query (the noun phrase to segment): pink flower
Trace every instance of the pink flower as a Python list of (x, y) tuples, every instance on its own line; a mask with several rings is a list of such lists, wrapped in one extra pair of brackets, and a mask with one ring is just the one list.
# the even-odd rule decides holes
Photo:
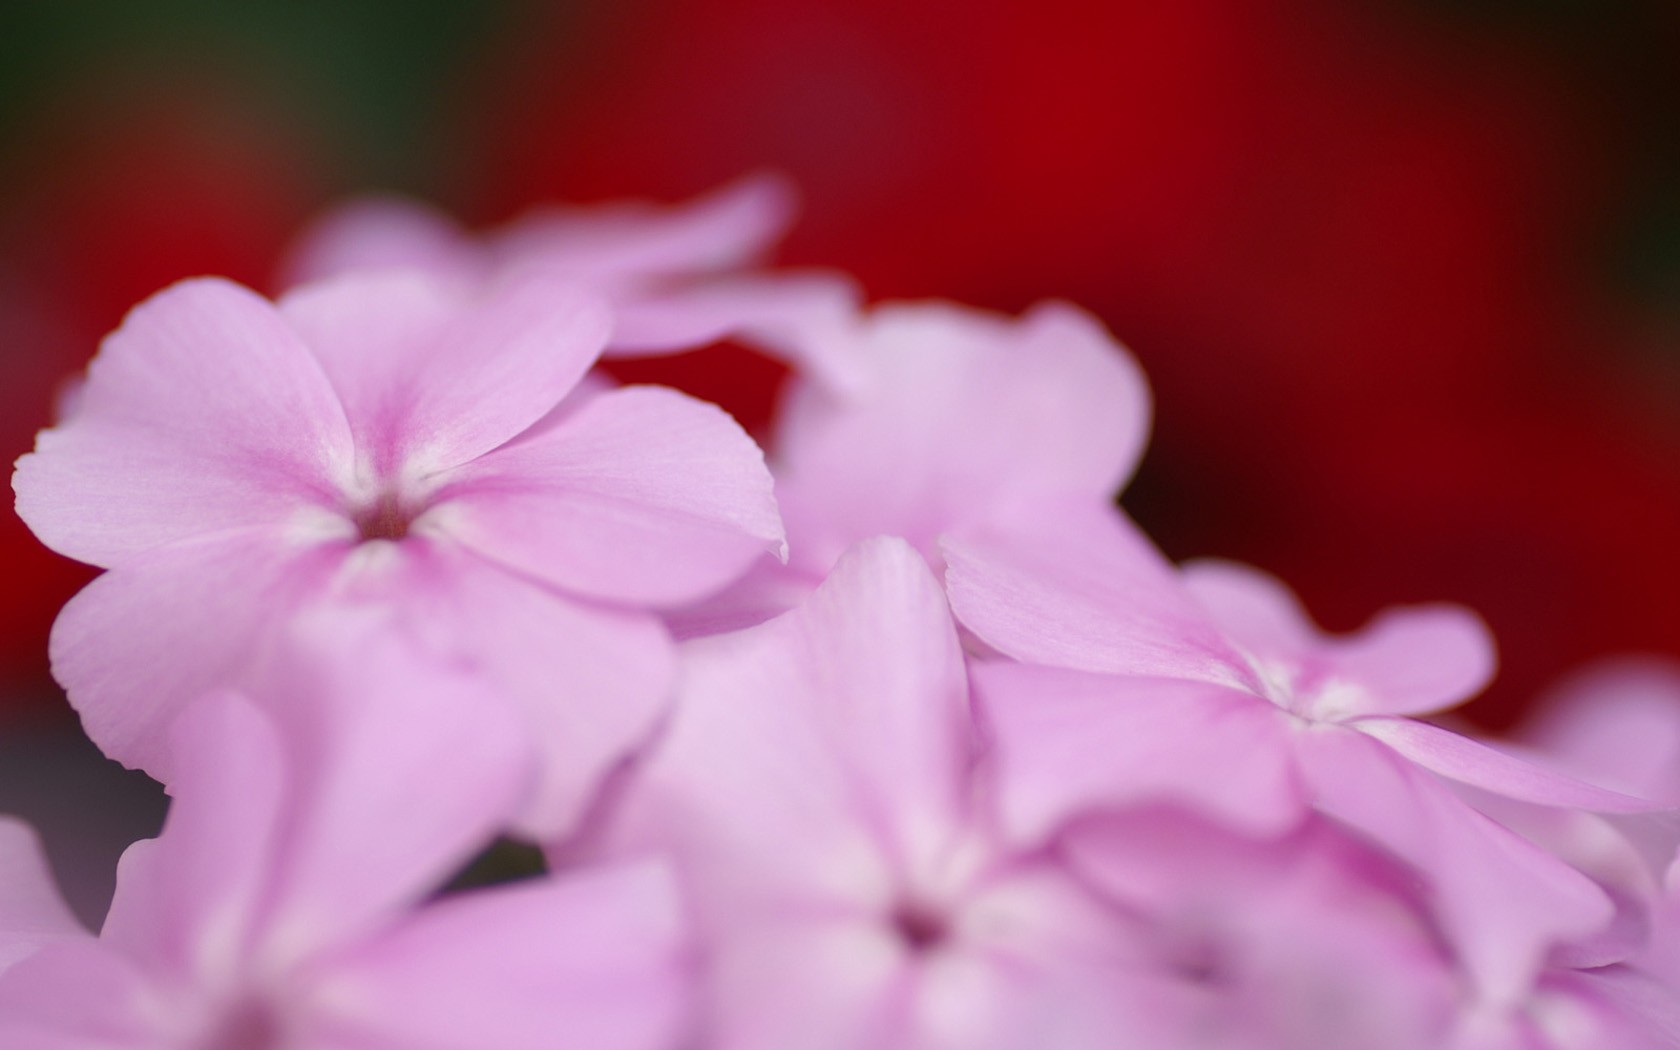
[(1441, 1050), (1457, 1026), (1461, 992), (1450, 954), (1442, 950), (1409, 871), (1355, 840), (1326, 820), (1310, 819), (1284, 837), (1268, 840), (1243, 838), (1177, 807), (1143, 807), (1094, 815), (1070, 824), (1058, 838), (1055, 848), (1082, 880), (1144, 920), (1166, 963), (1203, 993), (1193, 1037), (1181, 1045), (1220, 1050), (1311, 1050), (1346, 1047), (1364, 1050)]
[(760, 175), (743, 179), (684, 205), (662, 208), (639, 202), (538, 210), (486, 235), (472, 235), (448, 216), (418, 202), (390, 198), (353, 201), (327, 214), (300, 238), (283, 272), (287, 285), (358, 272), (416, 268), (444, 281), (470, 287), (528, 268), (539, 268), (557, 281), (586, 286), (612, 302), (616, 317), (606, 355), (613, 357), (642, 357), (691, 350), (733, 336), (832, 382), (846, 382), (847, 366), (835, 344), (851, 326), (859, 296), (853, 281), (830, 273), (767, 273), (751, 271), (785, 230), (794, 210), (794, 191), (778, 176)]
[(808, 374), (796, 377), (780, 406), (769, 454), (789, 538), (787, 566), (765, 562), (743, 583), (683, 617), (679, 633), (698, 634), (760, 621), (795, 604), (820, 582), (841, 554), (857, 542), (880, 535), (904, 537), (938, 569), (940, 535), (998, 518), (1031, 515), (1048, 500), (1080, 500), (1105, 507), (1130, 478), (1141, 456), (1151, 421), (1147, 386), (1134, 361), (1097, 320), (1067, 304), (1043, 303), (1017, 319), (943, 303), (888, 304), (870, 311), (860, 327), (818, 357), (839, 357), (852, 373), (843, 384)]
[(669, 640), (651, 609), (691, 602), (727, 583), (782, 537), (769, 479), (758, 449), (722, 411), (666, 389), (636, 386), (566, 401), (596, 357), (612, 321), (598, 300), (534, 273), (469, 292), (413, 274), (386, 273), (303, 286), (274, 304), (223, 280), (177, 284), (136, 308), (91, 365), (78, 410), (19, 461), (14, 479), (19, 513), (54, 550), (110, 570), (68, 603), (53, 630), (52, 663), (95, 742), (111, 756), (173, 782), (166, 732), (184, 703), (237, 676), (281, 627), (311, 605), (384, 604), (435, 647), (476, 664), (521, 711), (546, 762), (526, 822), (553, 831), (569, 822), (594, 791), (601, 773), (640, 741), (665, 705), (670, 673)]
[(1014, 849), (993, 835), (990, 805), (974, 774), (977, 756), (961, 651), (942, 593), (921, 557), (899, 539), (865, 542), (841, 560), (826, 583), (799, 609), (757, 628), (688, 643), (683, 657), (682, 691), (668, 732), (627, 787), (616, 836), (622, 847), (670, 851), (692, 903), (706, 967), (702, 995), (711, 1048), (831, 1050), (900, 1047), (1166, 1047), (1187, 991), (1149, 958), (1134, 921), (1099, 899), (1044, 851)]
[(1657, 804), (1585, 784), (1406, 716), (1440, 711), (1474, 694), (1493, 671), (1492, 649), (1480, 622), (1463, 610), (1439, 606), (1390, 611), (1353, 637), (1327, 638), (1317, 632), (1281, 584), (1250, 569), (1218, 563), (1192, 565), (1181, 577), (1116, 513), (1063, 506), (1050, 529), (1038, 525), (947, 540), (947, 586), (959, 618), (985, 642), (1022, 663), (981, 665), (972, 672), (1010, 790), (1005, 815), (1017, 835), (1032, 841), (1083, 810), (1164, 800), (1185, 803), (1259, 833), (1279, 833), (1308, 805), (1356, 830), (1424, 872), (1432, 887), (1431, 903), (1487, 1001), (1504, 1004), (1524, 994), (1552, 945), (1593, 935), (1611, 922), (1611, 902), (1593, 881), (1469, 807), (1448, 786), (1448, 780), (1534, 803), (1611, 812), (1649, 811)]
[[(667, 1048), (686, 1021), (684, 946), (672, 888), (659, 870), (644, 866), (546, 878), (421, 902), (516, 812), (532, 773), (519, 724), (471, 673), (429, 661), (361, 618), (312, 620), (304, 645), (272, 663), (254, 700), (225, 691), (189, 705), (173, 726), (174, 802), (160, 838), (134, 844), (121, 861), (116, 894), (100, 936), (61, 933), (0, 975), (0, 1044), (18, 1050), (88, 1046), (170, 1050), (387, 1050), (551, 1047), (557, 1031), (595, 1048)], [(15, 942), (17, 926), (10, 908), (0, 910), (0, 943)], [(0, 882), (0, 900), (15, 900), (29, 879)]]

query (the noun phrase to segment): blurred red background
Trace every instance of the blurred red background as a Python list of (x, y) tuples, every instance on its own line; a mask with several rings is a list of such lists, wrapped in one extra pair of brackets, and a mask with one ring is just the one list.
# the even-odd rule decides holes
[[(1482, 611), (1502, 643), (1503, 675), (1471, 716), (1500, 727), (1552, 678), (1597, 655), (1634, 650), (1680, 655), (1680, 137), (1680, 17), (1669, 3), (1424, 4), (1362, 0), (1127, 0), (982, 4), (949, 0), (635, 0), (625, 3), (225, 5), (179, 0), (143, 17), (112, 3), (93, 27), (13, 12), (0, 32), (0, 188), (0, 441), (19, 454), (50, 417), (53, 393), (132, 303), (180, 276), (214, 271), (263, 287), (289, 235), (337, 194), (382, 187), (425, 193), (477, 223), (503, 219), (540, 200), (689, 196), (755, 168), (784, 169), (803, 187), (806, 211), (782, 258), (852, 270), (875, 297), (939, 296), (1009, 311), (1058, 296), (1095, 310), (1139, 356), (1158, 393), (1157, 437), (1125, 504), (1174, 557), (1217, 554), (1249, 560), (1289, 579), (1327, 626), (1350, 629), (1384, 604), (1452, 598)], [(0, 691), (11, 714), (59, 712), (45, 674), (45, 634), (54, 611), (90, 574), (46, 552), (8, 515), (0, 525)], [(725, 355), (652, 369), (761, 422), (777, 374)]]

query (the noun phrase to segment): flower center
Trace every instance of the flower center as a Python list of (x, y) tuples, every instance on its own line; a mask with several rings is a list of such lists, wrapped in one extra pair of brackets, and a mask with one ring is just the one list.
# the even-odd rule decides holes
[(235, 1004), (223, 1014), (210, 1032), (194, 1045), (195, 1050), (276, 1050), (283, 1045), (283, 1031), (280, 1021), (266, 1004), (258, 1000), (246, 1000)]
[(394, 490), (382, 490), (377, 498), (352, 512), (352, 520), (358, 530), (359, 541), (387, 540), (396, 541), (405, 538), (408, 534), (410, 526), (417, 515), (400, 497)]
[(919, 954), (932, 950), (945, 941), (950, 932), (949, 922), (944, 915), (924, 903), (913, 901), (901, 901), (893, 911), (890, 918), (892, 928), (904, 945), (913, 952)]

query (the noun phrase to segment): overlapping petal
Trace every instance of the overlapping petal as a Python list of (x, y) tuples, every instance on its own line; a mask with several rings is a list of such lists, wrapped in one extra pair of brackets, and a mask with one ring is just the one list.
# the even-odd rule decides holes
[(1292, 774), (1285, 737), (1289, 730), (1274, 712), (1246, 694), (1206, 684), (1169, 679), (1125, 678), (1061, 669), (1012, 664), (979, 664), (971, 669), (975, 692), (991, 732), (991, 754), (1000, 774), (999, 805), (1008, 829), (1024, 843), (1041, 843), (1092, 806), (1123, 808), (1174, 802), (1258, 834), (1279, 834), (1304, 817), (1306, 801)]
[(784, 534), (761, 453), (735, 422), (719, 409), (662, 387), (626, 387), (596, 395), (530, 437), (484, 456), (463, 471), (439, 499), (447, 501), (444, 528), (452, 538), (499, 563), (573, 593), (625, 604), (675, 605), (696, 599), (729, 583), (766, 550), (778, 550)]
[(312, 1027), (312, 1037), (333, 1046), (403, 1047), (407, 1050), (454, 1050), (490, 1046), (505, 1050), (546, 1050), (561, 1042), (594, 1050), (660, 1050), (677, 1045), (690, 1025), (689, 948), (674, 886), (662, 869), (646, 866), (580, 872), (446, 899), (330, 961), (318, 977), (330, 990)]
[(495, 702), (519, 713), (524, 741), (539, 755), (539, 773), (518, 820), (532, 833), (553, 837), (571, 829), (588, 809), (606, 775), (646, 741), (668, 709), (675, 668), (671, 642), (654, 617), (565, 598), (464, 551), (440, 545), (420, 549), (347, 592), (346, 599), (388, 607), (434, 650), (473, 667), (496, 693)]
[(1218, 683), (1237, 683), (1246, 680), (1243, 660), (1182, 588), (1173, 568), (1132, 523), (1110, 507), (1058, 501), (1038, 508), (1044, 520), (958, 532), (942, 543), (950, 603), (963, 624), (996, 649), (1023, 662), (1131, 676), (1171, 676)]
[(691, 284), (621, 304), (607, 357), (643, 357), (691, 350), (729, 337), (738, 339), (790, 364), (798, 373), (831, 391), (852, 391), (864, 383), (868, 365), (855, 352), (862, 294), (849, 279), (832, 274), (792, 273), (733, 276)]
[[(911, 864), (947, 849), (965, 811), (965, 774), (971, 737), (961, 652), (939, 588), (920, 559), (901, 541), (883, 539), (860, 545), (804, 607), (756, 629), (690, 644), (684, 656), (680, 705), (641, 786), (645, 818), (692, 852), (693, 868), (704, 873), (713, 862), (746, 869), (757, 867), (808, 894), (837, 889), (842, 899), (887, 902), (890, 876), (883, 855)], [(725, 872), (717, 877), (738, 880), (747, 874)]]
[(1431, 775), (1361, 734), (1325, 729), (1300, 733), (1297, 760), (1319, 810), (1345, 822), (1427, 874), (1434, 906), (1459, 950), (1480, 997), (1489, 1004), (1508, 1005), (1528, 993), (1546, 953), (1554, 944), (1595, 934), (1609, 924), (1614, 914), (1609, 897), (1585, 876), (1468, 807)]
[(50, 646), (54, 673), (69, 694), (91, 739), (109, 756), (170, 783), (175, 773), (168, 729), (186, 705), (210, 689), (240, 680), (291, 617), (326, 591), (342, 565), (347, 544), (320, 544), (320, 534), (270, 527), (227, 532), (150, 551), (97, 578), (67, 604), (54, 625)]
[(382, 472), (398, 469), (421, 476), (465, 463), (509, 441), (541, 418), (571, 391), (598, 357), (613, 324), (605, 302), (587, 291), (537, 272), (518, 275), (482, 288), (461, 289), (412, 272), (344, 276), (329, 284), (306, 286), (286, 298), (281, 307), (304, 335), (340, 393), (356, 433), (360, 454)]
[(1379, 717), (1360, 719), (1350, 725), (1381, 741), (1417, 765), (1445, 777), (1522, 801), (1603, 813), (1647, 813), (1669, 808), (1674, 804), (1635, 796), (1593, 785), (1442, 728), (1409, 719)]

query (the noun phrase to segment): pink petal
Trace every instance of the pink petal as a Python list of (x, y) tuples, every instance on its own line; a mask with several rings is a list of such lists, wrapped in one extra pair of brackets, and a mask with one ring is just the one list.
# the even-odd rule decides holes
[(1373, 717), (1356, 720), (1348, 725), (1390, 746), (1411, 761), (1442, 776), (1511, 798), (1543, 805), (1575, 808), (1604, 813), (1644, 813), (1669, 808), (1663, 804), (1589, 784), (1433, 725), (1402, 718)]
[(1274, 577), (1250, 566), (1215, 560), (1199, 560), (1183, 567), (1185, 584), (1233, 643), (1262, 661), (1310, 670), (1316, 675), (1358, 687), (1337, 692), (1337, 715), (1420, 714), (1456, 705), (1483, 689), (1495, 670), (1493, 642), (1485, 624), (1473, 613), (1460, 607), (1441, 605), (1386, 610), (1358, 633), (1340, 638), (1321, 634), (1289, 589)]
[[(401, 446), (410, 396), (405, 373), (416, 365), (427, 343), (468, 305), (466, 286), (449, 284), (422, 272), (399, 270), (341, 276), (295, 289), (279, 299), (278, 308), (327, 372), (354, 432), (357, 448), (368, 460), (377, 449), (389, 460)], [(394, 470), (394, 462), (371, 464), (381, 470)]]
[(1626, 659), (1594, 666), (1567, 681), (1540, 702), (1526, 723), (1518, 729), (1518, 739), (1545, 756), (1550, 764), (1573, 775), (1641, 796), (1672, 801), (1680, 798), (1680, 666), (1665, 661)]
[(691, 275), (735, 267), (759, 257), (782, 234), (795, 209), (792, 186), (780, 176), (762, 174), (746, 177), (689, 202), (671, 207), (634, 202), (552, 209), (528, 215), (503, 230), (493, 241), (497, 257), (508, 265), (533, 264), (599, 283), (619, 285), (663, 277)]
[(984, 882), (964, 902), (948, 945), (912, 964), (913, 1000), (906, 1004), (905, 1034), (911, 1046), (956, 1046), (1005, 1050), (1033, 1046), (1094, 1050), (1133, 1046), (1174, 1046), (1190, 1005), (1201, 997), (1194, 989), (1187, 1002), (1184, 983), (1160, 967), (1137, 919), (1095, 895), (1068, 874), (1059, 859), (1017, 860), (1007, 870)]
[(730, 337), (759, 348), (829, 389), (854, 390), (863, 380), (863, 364), (854, 353), (862, 294), (848, 277), (826, 274), (774, 274), (710, 280), (641, 297), (633, 297), (621, 304), (618, 321), (606, 357), (652, 356), (693, 349)]
[(809, 597), (821, 581), (795, 571), (767, 552), (735, 583), (695, 604), (666, 612), (662, 618), (676, 639), (685, 640), (730, 632), (761, 624), (796, 607)]
[(12, 817), (0, 817), (0, 973), (44, 946), (62, 939), (88, 936), (59, 894), (37, 834), (27, 823)]
[(940, 303), (880, 307), (867, 323), (856, 351), (867, 382), (841, 393), (814, 384), (794, 387), (782, 409), (775, 445), (779, 491), (795, 542), (820, 572), (851, 542), (876, 535), (903, 535), (931, 557), (938, 534), (1010, 507), (1062, 494), (1107, 502), (1132, 473), (1148, 429), (1148, 394), (1136, 365), (1095, 320), (1061, 303), (1042, 306), (1016, 321)]
[(333, 500), (352, 463), (351, 434), (333, 390), (309, 351), (266, 301), (245, 289), (217, 278), (176, 284), (138, 306), (107, 340), (92, 365), (75, 414), (57, 428), (41, 432), (35, 453), (20, 460), (14, 479), (18, 512), (48, 545), (74, 558), (107, 567), (162, 544), (242, 527), (283, 522), (302, 506)]
[(463, 480), (445, 492), (448, 533), (491, 559), (575, 593), (622, 603), (673, 605), (695, 600), (737, 578), (765, 549), (775, 550), (783, 538), (770, 480), (758, 449), (733, 420), (716, 407), (660, 387), (627, 387), (597, 395), (545, 430), (486, 456), (459, 475)]
[(1041, 506), (1043, 521), (958, 533), (943, 541), (947, 587), (954, 610), (962, 623), (995, 649), (1024, 662), (1125, 675), (1176, 677), (1229, 684), (1242, 681), (1247, 668), (1185, 591), (1173, 567), (1123, 514), (1106, 505), (1059, 502)]
[(1012, 837), (1030, 846), (1043, 842), (1068, 821), (1082, 814), (1155, 803), (1177, 803), (1257, 834), (1280, 834), (1304, 815), (1303, 801), (1290, 773), (1285, 727), (1271, 705), (1248, 694), (1205, 684), (1166, 679), (1123, 678), (1050, 668), (981, 663), (970, 668), (975, 691), (991, 730), (991, 744), (1000, 775), (996, 799)]
[(150, 997), (143, 973), (104, 945), (91, 938), (52, 944), (14, 967), (0, 979), (0, 1044), (11, 1050), (146, 1050), (169, 1045), (162, 1030), (169, 1022), (156, 1016), (158, 1003)]
[(336, 207), (313, 222), (292, 248), (281, 269), (284, 288), (358, 271), (408, 269), (462, 281), (482, 278), (489, 262), (485, 253), (450, 216), (423, 203), (398, 197), (356, 199)]
[(1439, 1046), (1458, 1003), (1459, 983), (1425, 915), (1413, 909), (1407, 889), (1416, 876), (1375, 855), (1325, 820), (1310, 820), (1284, 839), (1257, 840), (1240, 837), (1174, 809), (1134, 810), (1077, 825), (1060, 843), (1060, 851), (1088, 879), (1139, 913), (1154, 929), (1154, 947), (1164, 960), (1180, 960), (1174, 968), (1211, 969), (1211, 980), (1192, 980), (1209, 994), (1202, 1023), (1212, 1046), (1431, 1050)]
[(423, 637), (435, 649), (477, 666), (524, 719), (526, 742), (539, 753), (539, 776), (519, 822), (527, 831), (549, 838), (571, 829), (598, 793), (605, 775), (645, 742), (667, 710), (674, 666), (671, 643), (654, 616), (604, 608), (562, 597), (470, 554), (440, 545), (419, 551), (390, 583), (371, 588), (375, 600), (388, 601), (407, 618), (410, 630)]
[(1435, 778), (1372, 739), (1337, 727), (1302, 731), (1297, 738), (1297, 760), (1320, 811), (1342, 821), (1424, 872), (1432, 893), (1432, 904), (1484, 1002), (1497, 1005), (1513, 1003), (1528, 993), (1547, 950), (1555, 944), (1588, 937), (1609, 925), (1614, 909), (1602, 890), (1580, 873), (1468, 807)]
[(249, 700), (231, 693), (210, 694), (187, 707), (170, 728), (173, 767), (172, 804), (160, 837), (132, 844), (119, 865), (116, 891), (102, 934), (102, 941), (166, 979), (189, 984), (222, 978), (244, 969), (251, 936), (260, 920), (289, 787), (284, 749), (272, 723)]
[[(391, 611), (325, 609), (300, 620), (251, 688), (281, 731), (288, 786), (261, 907), (268, 953), (295, 956), (316, 945), (348, 941), (431, 891), (494, 837), (525, 804), (532, 785), (532, 756), (520, 715), (477, 667), (430, 651), (404, 632)], [(191, 758), (207, 762), (203, 749)]]
[(1181, 570), (1185, 587), (1231, 640), (1250, 652), (1263, 655), (1292, 655), (1309, 650), (1320, 640), (1316, 628), (1294, 594), (1277, 578), (1248, 565), (1216, 559), (1199, 559), (1186, 563)]
[(1654, 914), (1664, 906), (1660, 875), (1674, 855), (1672, 829), (1667, 850), (1653, 863), (1615, 826), (1620, 823), (1592, 813), (1516, 801), (1479, 789), (1457, 785), (1454, 792), (1477, 810), (1580, 871), (1603, 888), (1617, 909), (1612, 923), (1589, 939), (1575, 941), (1553, 950), (1549, 957), (1550, 964), (1575, 968), (1599, 967), (1631, 959), (1651, 944)]
[(1369, 708), (1358, 713), (1377, 715), (1417, 715), (1452, 707), (1481, 692), (1494, 675), (1496, 664), (1494, 642), (1486, 625), (1476, 614), (1458, 606), (1437, 605), (1386, 610), (1353, 636), (1335, 639), (1329, 655), (1338, 673), (1366, 687), (1360, 692), (1371, 700)]
[(903, 1037), (901, 1013), (908, 986), (904, 957), (887, 932), (849, 919), (822, 915), (781, 915), (776, 922), (732, 922), (727, 938), (719, 938), (708, 954), (706, 1025), (717, 1045), (733, 1050), (856, 1050), (863, 1047), (908, 1050), (916, 1045)]
[(643, 867), (586, 871), (447, 898), (338, 959), (320, 974), (325, 1015), (318, 1024), (322, 1036), (410, 1050), (476, 1050), (480, 1048), (547, 1050), (560, 1043), (592, 1050), (661, 1050), (678, 1045), (687, 1026), (689, 980), (684, 933), (673, 885), (660, 869)]
[[(1591, 1033), (1595, 1040), (1570, 1047), (1566, 1050), (1586, 1050), (1612, 1046), (1619, 1050), (1664, 1050), (1680, 1043), (1680, 996), (1675, 988), (1631, 967), (1615, 967), (1572, 975), (1575, 992), (1599, 1009), (1598, 1018), (1605, 1027)], [(1616, 1034), (1605, 1038), (1610, 1029)]]
[(803, 899), (885, 900), (885, 854), (911, 866), (948, 847), (964, 813), (970, 732), (961, 651), (939, 588), (920, 558), (901, 541), (881, 539), (862, 544), (839, 564), (827, 582), (801, 608), (757, 628), (692, 643), (684, 650), (682, 686), (672, 724), (636, 787), (639, 824), (682, 849), (687, 873), (710, 881), (718, 893), (747, 895), (745, 907), (766, 907), (747, 887), (777, 885)]
[(66, 605), (53, 627), (50, 646), (54, 675), (67, 690), (88, 734), (108, 756), (171, 783), (174, 775), (167, 735), (171, 723), (184, 706), (209, 689), (237, 680), (260, 652), (267, 638), (314, 594), (322, 592), (342, 563), (344, 547), (305, 541), (278, 529), (249, 529), (169, 546), (140, 555), (95, 580)]
[(341, 393), (360, 439), (377, 442), (361, 450), (380, 471), (401, 465), (417, 477), (468, 462), (523, 432), (563, 399), (598, 357), (613, 323), (604, 302), (588, 291), (557, 282), (551, 273), (531, 272), (496, 283), (469, 297), (462, 288), (415, 273), (352, 274), (297, 290), (283, 304)]

